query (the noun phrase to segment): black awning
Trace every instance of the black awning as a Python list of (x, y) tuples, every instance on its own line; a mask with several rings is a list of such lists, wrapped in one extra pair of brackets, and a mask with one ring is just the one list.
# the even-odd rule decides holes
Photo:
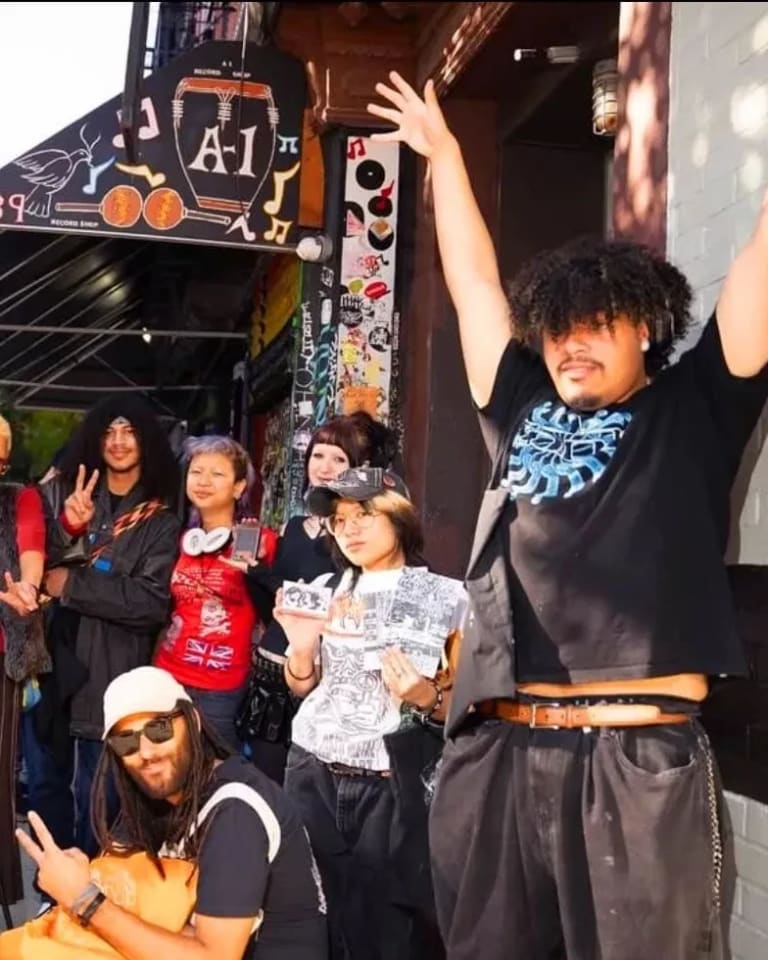
[(160, 411), (185, 420), (209, 405), (211, 394), (230, 389), (233, 366), (247, 354), (256, 258), (243, 251), (103, 238), (6, 231), (0, 234), (0, 396), (8, 404), (20, 407), (86, 408), (103, 394), (112, 391), (140, 391), (152, 398)]
[(302, 129), (306, 97), (303, 63), (273, 48), (212, 40), (178, 57), (143, 80), (138, 163), (128, 165), (120, 136), (119, 95), (0, 169), (0, 397), (17, 405), (83, 409), (108, 390), (145, 390), (167, 411), (179, 415), (208, 406), (207, 393), (229, 389), (233, 365), (246, 356), (257, 257), (264, 252), (289, 250), (297, 240)]

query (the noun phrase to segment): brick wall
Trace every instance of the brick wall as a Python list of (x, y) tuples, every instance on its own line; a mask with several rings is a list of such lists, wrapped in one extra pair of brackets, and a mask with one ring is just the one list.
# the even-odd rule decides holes
[[(703, 322), (711, 311), (731, 260), (751, 233), (768, 180), (768, 3), (673, 3), (670, 91), (668, 255), (688, 276), (696, 292), (696, 315)], [(734, 490), (734, 519), (728, 555), (736, 602), (752, 664), (752, 679), (716, 690), (704, 716), (723, 770), (732, 825), (737, 876), (731, 926), (732, 960), (764, 960), (768, 955), (768, 444), (762, 443), (768, 434), (768, 412), (753, 436)]]
[(734, 839), (734, 848), (738, 872), (734, 894), (730, 930), (730, 942), (733, 960), (764, 960), (768, 955), (768, 807), (739, 795), (727, 793), (726, 797), (728, 804)]

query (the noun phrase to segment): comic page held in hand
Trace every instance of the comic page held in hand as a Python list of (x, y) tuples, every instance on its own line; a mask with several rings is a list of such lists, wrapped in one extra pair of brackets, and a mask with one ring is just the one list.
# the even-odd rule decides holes
[(365, 613), (366, 669), (380, 668), (380, 654), (388, 647), (398, 645), (424, 677), (434, 677), (439, 667), (446, 640), (457, 624), (458, 611), (462, 603), (463, 589), (460, 581), (432, 573), (422, 568), (410, 568), (406, 567), (399, 578), (388, 613), (384, 615), (372, 605)]

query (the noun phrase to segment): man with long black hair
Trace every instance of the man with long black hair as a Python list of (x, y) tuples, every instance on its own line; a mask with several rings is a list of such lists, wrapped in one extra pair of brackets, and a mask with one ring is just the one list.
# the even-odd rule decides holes
[(89, 795), (103, 728), (102, 699), (108, 683), (119, 674), (150, 661), (157, 635), (168, 619), (170, 575), (177, 553), (180, 524), (172, 507), (178, 492), (178, 469), (163, 426), (148, 406), (137, 396), (109, 396), (92, 408), (66, 446), (55, 478), (41, 486), (48, 506), (48, 566), (43, 585), (44, 593), (56, 600), (49, 621), (49, 642), (54, 656), (54, 673), (43, 685), (43, 699), (24, 723), (24, 748), (29, 770), (30, 803), (44, 816), (59, 844), (79, 847), (92, 856), (97, 849), (90, 826)]
[[(149, 666), (130, 671), (112, 681), (104, 696), (104, 750), (95, 780), (94, 809), (96, 830), (104, 852), (124, 858), (141, 853), (160, 869), (161, 858), (180, 857), (196, 866), (193, 916), (180, 934), (144, 921), (132, 908), (141, 894), (125, 899), (123, 889), (101, 889), (82, 851), (60, 849), (36, 812), (28, 816), (40, 845), (18, 830), (19, 841), (38, 865), (40, 885), (64, 910), (130, 960), (327, 960), (326, 902), (306, 831), (291, 802), (280, 787), (243, 758), (231, 754), (194, 705), (186, 691), (168, 672)], [(120, 799), (121, 818), (112, 826), (107, 815), (107, 783), (114, 782)]]
[(691, 291), (685, 276), (655, 252), (630, 242), (583, 241), (541, 255), (521, 270), (506, 297), (490, 235), (477, 206), (458, 143), (447, 126), (431, 82), (421, 98), (398, 74), (390, 74), (391, 85), (376, 85), (387, 103), (368, 108), (397, 128), (376, 138), (406, 143), (429, 161), (437, 236), (445, 278), (456, 311), (468, 380), (493, 465), (467, 573), (471, 610), (451, 702), (443, 764), (431, 815), (431, 841), (438, 909), (450, 960), (498, 960), (512, 956), (535, 960), (686, 960), (721, 957), (722, 799), (715, 760), (698, 715), (713, 678), (747, 673), (723, 560), (729, 528), (730, 491), (744, 451), (768, 396), (768, 204), (764, 205), (753, 234), (731, 266), (720, 297), (697, 342), (671, 365), (671, 351), (689, 332)]

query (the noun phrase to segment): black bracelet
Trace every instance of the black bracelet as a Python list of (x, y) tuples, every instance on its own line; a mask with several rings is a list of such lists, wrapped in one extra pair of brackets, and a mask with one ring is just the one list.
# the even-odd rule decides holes
[(427, 677), (429, 683), (433, 686), (436, 694), (435, 702), (428, 708), (414, 707), (414, 712), (417, 713), (422, 720), (428, 720), (432, 718), (434, 714), (442, 705), (444, 698), (444, 693), (443, 689), (437, 681)]
[(286, 660), (286, 668), (289, 675), (295, 680), (299, 682), (306, 681), (314, 677), (315, 675), (315, 669), (314, 664), (310, 674), (304, 677), (299, 676), (295, 674), (291, 669), (290, 664), (290, 656)]
[(76, 916), (81, 926), (85, 928), (88, 927), (95, 913), (106, 899), (106, 895), (100, 890), (94, 897), (83, 911)]

